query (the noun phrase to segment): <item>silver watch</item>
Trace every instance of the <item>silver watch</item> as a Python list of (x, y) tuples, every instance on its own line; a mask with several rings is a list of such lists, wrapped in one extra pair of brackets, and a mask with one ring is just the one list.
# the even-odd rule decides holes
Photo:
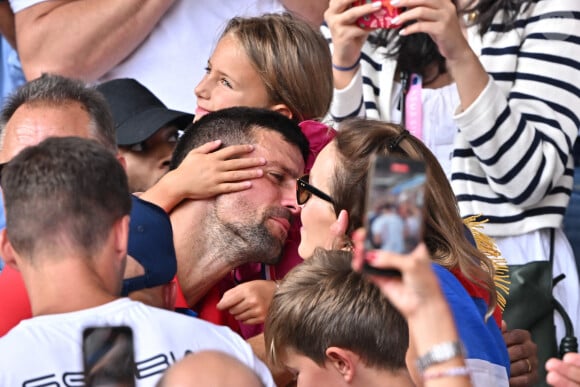
[(433, 365), (448, 361), (457, 357), (465, 357), (465, 351), (461, 342), (457, 341), (451, 342), (444, 342), (434, 346), (426, 353), (418, 358), (416, 362), (417, 367), (420, 373), (423, 373), (428, 368)]

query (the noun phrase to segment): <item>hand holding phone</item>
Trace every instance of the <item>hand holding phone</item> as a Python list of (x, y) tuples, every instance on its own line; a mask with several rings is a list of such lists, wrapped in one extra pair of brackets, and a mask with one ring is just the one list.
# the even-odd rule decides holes
[[(422, 239), (423, 229), (423, 216), (424, 188), (426, 177), (424, 162), (413, 160), (381, 156), (377, 156), (372, 160), (368, 183), (365, 219), (366, 236), (365, 245), (365, 251), (379, 250), (388, 251), (400, 254), (407, 254), (414, 250)], [(382, 269), (375, 268), (365, 263), (362, 270), (370, 274), (389, 276), (400, 276), (400, 272), (396, 270)]]
[[(394, 24), (392, 20), (400, 14), (399, 9), (391, 4), (391, 0), (382, 0), (382, 7), (377, 11), (362, 17), (357, 20), (357, 25), (362, 28), (369, 30), (381, 28), (396, 28), (400, 26), (399, 24)], [(358, 0), (353, 3), (353, 6), (358, 6), (372, 3), (376, 0)]]

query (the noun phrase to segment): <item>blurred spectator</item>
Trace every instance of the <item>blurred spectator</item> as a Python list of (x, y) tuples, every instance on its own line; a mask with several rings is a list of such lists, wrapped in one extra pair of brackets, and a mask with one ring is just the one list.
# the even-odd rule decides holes
[(251, 369), (241, 362), (233, 357), (225, 353), (216, 351), (202, 351), (188, 355), (169, 368), (157, 384), (157, 387), (228, 387), (232, 386), (243, 387), (263, 387), (263, 384), (258, 377)]
[(145, 87), (133, 79), (116, 79), (101, 84), (96, 87), (106, 98), (112, 113), (115, 124), (117, 143), (120, 155), (124, 158), (131, 192), (143, 192), (152, 187), (163, 175), (169, 171), (169, 164), (178, 136), (178, 131), (183, 130), (193, 119), (193, 115), (168, 109), (162, 102)]

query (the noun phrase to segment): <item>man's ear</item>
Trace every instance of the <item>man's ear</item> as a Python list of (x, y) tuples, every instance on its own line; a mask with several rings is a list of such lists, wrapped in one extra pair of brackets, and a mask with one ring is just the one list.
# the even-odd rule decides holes
[(287, 105), (283, 104), (278, 104), (271, 106), (269, 109), (275, 111), (285, 116), (290, 119), (293, 119), (293, 115), (291, 110), (289, 109)]
[(129, 215), (126, 215), (121, 218), (115, 222), (113, 230), (114, 234), (114, 244), (115, 250), (124, 260), (127, 255), (128, 242), (129, 224)]
[(6, 227), (0, 233), (0, 257), (7, 265), (16, 270), (19, 271), (16, 259), (16, 253), (8, 238)]
[(356, 367), (360, 357), (351, 351), (338, 347), (330, 347), (325, 351), (326, 357), (326, 367), (332, 367), (341, 374), (346, 383), (352, 383), (356, 372)]

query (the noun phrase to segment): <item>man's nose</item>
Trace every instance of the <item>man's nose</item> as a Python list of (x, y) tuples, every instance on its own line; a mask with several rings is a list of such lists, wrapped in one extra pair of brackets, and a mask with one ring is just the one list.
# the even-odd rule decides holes
[(296, 195), (296, 191), (295, 187), (290, 188), (286, 189), (285, 189), (283, 194), (282, 205), (288, 209), (289, 209), (293, 216), (295, 216), (299, 215), (301, 210), (301, 206), (297, 203)]

